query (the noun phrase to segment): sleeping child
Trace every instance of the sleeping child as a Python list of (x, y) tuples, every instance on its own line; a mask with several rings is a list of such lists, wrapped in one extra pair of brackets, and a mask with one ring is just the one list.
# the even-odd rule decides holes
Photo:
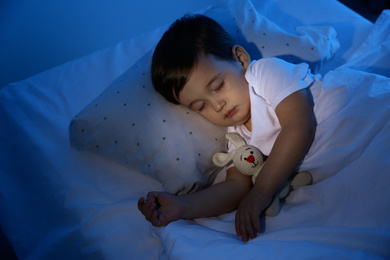
[[(237, 210), (235, 221), (236, 234), (244, 241), (255, 238), (261, 231), (260, 216), (270, 203), (274, 194), (295, 171), (310, 171), (315, 182), (329, 177), (332, 173), (331, 167), (326, 171), (315, 171), (319, 163), (330, 163), (315, 161), (311, 155), (319, 149), (328, 149), (335, 142), (328, 142), (334, 130), (329, 130), (329, 122), (333, 112), (343, 105), (336, 96), (343, 94), (343, 89), (323, 89), (321, 76), (311, 74), (307, 64), (291, 64), (277, 58), (266, 58), (251, 62), (250, 56), (244, 48), (238, 45), (218, 23), (207, 17), (200, 15), (187, 15), (172, 24), (157, 45), (153, 55), (152, 68), (152, 79), (155, 89), (171, 103), (185, 105), (216, 125), (227, 127), (229, 132), (237, 132), (246, 139), (247, 143), (258, 147), (267, 159), (254, 185), (250, 176), (243, 175), (233, 166), (228, 168), (225, 181), (193, 193), (179, 196), (163, 192), (149, 192), (145, 198), (139, 198), (138, 207), (147, 220), (156, 226), (164, 226), (176, 220), (215, 216)], [(355, 127), (352, 119), (350, 127)]]

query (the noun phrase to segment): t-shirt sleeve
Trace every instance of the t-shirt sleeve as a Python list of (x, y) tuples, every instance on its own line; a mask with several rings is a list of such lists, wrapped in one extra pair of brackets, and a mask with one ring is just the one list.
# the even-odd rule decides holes
[(252, 62), (249, 66), (245, 76), (249, 84), (257, 95), (262, 97), (273, 109), (284, 99), (288, 96), (297, 91), (305, 88), (311, 85), (314, 81), (314, 77), (310, 72), (308, 65), (304, 63), (296, 65), (277, 58), (266, 58)]

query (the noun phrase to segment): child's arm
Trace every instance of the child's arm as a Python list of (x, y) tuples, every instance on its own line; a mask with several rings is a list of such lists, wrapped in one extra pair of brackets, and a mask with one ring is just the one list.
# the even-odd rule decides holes
[(147, 196), (146, 200), (140, 197), (138, 204), (138, 208), (149, 222), (156, 226), (164, 226), (181, 218), (186, 219), (215, 216), (227, 213), (236, 209), (241, 199), (252, 189), (252, 182), (250, 176), (246, 176), (242, 174), (234, 167), (227, 170), (227, 176), (225, 181), (209, 187), (203, 190), (189, 194), (178, 196), (162, 192), (150, 192)]
[(257, 179), (253, 188), (241, 202), (236, 217), (236, 228), (237, 234), (241, 236), (244, 242), (250, 238), (254, 238), (256, 231), (261, 232), (259, 221), (259, 217), (261, 213), (268, 205), (274, 193), (284, 184), (306, 155), (313, 141), (315, 130), (315, 120), (310, 99), (306, 89), (303, 89), (292, 94), (279, 103), (275, 110), (281, 126), (281, 131), (278, 136), (268, 158)]

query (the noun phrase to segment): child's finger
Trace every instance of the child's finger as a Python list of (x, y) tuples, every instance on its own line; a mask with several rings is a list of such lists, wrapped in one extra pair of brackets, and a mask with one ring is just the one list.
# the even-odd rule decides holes
[(137, 205), (139, 210), (142, 212), (142, 209), (145, 202), (145, 199), (142, 197), (138, 200), (138, 204)]
[(242, 240), (242, 241), (246, 242), (250, 239), (249, 238), (251, 235), (249, 229), (250, 231), (251, 221), (250, 216), (246, 215), (245, 215), (241, 217), (239, 225), (240, 233)]
[(254, 218), (252, 223), (255, 231), (257, 231), (257, 233), (261, 233), (262, 231), (260, 223), (260, 218), (258, 215), (255, 219)]
[(154, 192), (150, 192), (147, 194), (146, 201), (155, 201), (158, 196), (158, 193)]
[(148, 205), (148, 201), (146, 201), (143, 197), (139, 199), (138, 204), (138, 208), (145, 217), (146, 218), (147, 218), (148, 210), (149, 212), (150, 202)]
[(255, 232), (252, 223), (252, 217), (250, 216), (248, 216), (246, 220), (243, 224), (241, 232), (243, 234), (242, 237), (243, 241), (246, 242), (250, 239), (252, 239), (256, 237)]
[(158, 211), (154, 210), (151, 215), (150, 223), (151, 221), (152, 225), (157, 226), (161, 226), (161, 220), (160, 222), (159, 215), (160, 215)]
[(257, 234), (256, 232), (258, 229), (256, 228), (260, 228), (259, 225), (259, 220), (257, 215), (252, 215), (251, 220), (252, 220), (250, 225), (248, 227), (248, 231), (250, 239), (252, 239), (256, 238)]
[(237, 236), (241, 236), (240, 227), (239, 222), (240, 224), (240, 214), (237, 213), (239, 213), (237, 210), (235, 218), (235, 228)]
[(146, 201), (146, 203), (144, 207), (144, 214), (147, 220), (151, 222), (153, 218), (153, 214), (155, 213), (156, 207), (156, 203), (153, 201)]

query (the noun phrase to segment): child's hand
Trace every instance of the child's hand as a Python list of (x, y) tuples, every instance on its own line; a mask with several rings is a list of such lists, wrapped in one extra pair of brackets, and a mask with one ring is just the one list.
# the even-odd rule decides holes
[(238, 236), (241, 236), (242, 240), (245, 242), (256, 237), (256, 233), (261, 233), (260, 220), (260, 216), (263, 210), (271, 203), (272, 197), (267, 196), (259, 192), (254, 189), (252, 189), (241, 201), (237, 210), (235, 222), (236, 232)]
[(138, 202), (138, 208), (149, 222), (150, 222), (155, 226), (165, 226), (171, 222), (175, 221), (181, 218), (184, 212), (184, 208), (178, 196), (173, 195), (169, 193), (157, 192), (151, 192), (147, 194), (146, 201), (142, 196)]

